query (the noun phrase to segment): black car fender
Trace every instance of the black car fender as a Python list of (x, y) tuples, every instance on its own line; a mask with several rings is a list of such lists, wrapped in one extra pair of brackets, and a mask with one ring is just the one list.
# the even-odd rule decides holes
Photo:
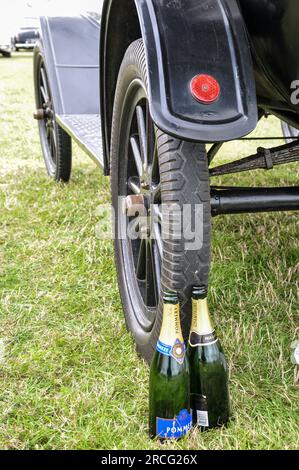
[[(230, 0), (105, 0), (102, 13), (102, 22), (100, 46), (100, 93), (102, 130), (107, 173), (109, 168), (109, 155), (113, 106), (115, 89), (120, 66), (127, 47), (136, 39), (143, 37), (146, 51), (149, 85), (149, 97), (151, 114), (156, 125), (167, 133), (181, 139), (205, 142), (216, 142), (232, 140), (250, 133), (256, 126), (258, 118), (255, 84), (251, 54), (245, 26), (237, 1)], [(212, 76), (220, 83), (221, 93), (217, 101), (208, 105), (195, 100), (190, 91), (191, 80), (198, 74), (207, 74)]]

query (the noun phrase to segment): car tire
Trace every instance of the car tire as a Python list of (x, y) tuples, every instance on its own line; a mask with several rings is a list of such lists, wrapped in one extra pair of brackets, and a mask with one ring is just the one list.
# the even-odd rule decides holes
[(56, 121), (54, 105), (51, 92), (42, 44), (40, 43), (34, 48), (34, 76), (35, 94), (36, 108), (41, 109), (48, 110), (48, 115), (43, 119), (38, 121), (39, 130), (42, 150), (47, 171), (50, 177), (59, 182), (69, 182), (72, 168), (72, 142), (70, 137), (59, 125)]
[[(194, 285), (208, 285), (210, 267), (211, 235), (211, 212), (208, 161), (205, 146), (201, 144), (183, 141), (172, 137), (155, 127), (151, 120), (147, 90), (147, 78), (146, 59), (143, 41), (138, 39), (128, 48), (119, 72), (113, 113), (111, 147), (111, 185), (114, 210), (117, 215), (125, 197), (135, 193), (147, 200), (155, 200), (155, 194), (161, 193), (159, 204), (176, 204), (181, 210), (184, 204), (189, 204), (194, 218), (197, 207), (202, 211), (199, 222), (203, 237), (202, 244), (192, 251), (186, 249), (186, 232), (181, 226), (181, 240), (176, 239), (173, 234), (176, 229), (174, 220), (169, 222), (170, 236), (162, 241), (162, 246), (156, 241), (152, 242), (151, 236), (148, 232), (146, 240), (130, 240), (128, 236), (120, 240), (121, 224), (117, 216), (115, 230), (115, 255), (119, 287), (127, 326), (135, 339), (137, 351), (149, 364), (155, 349), (162, 322), (162, 293), (169, 290), (177, 292), (181, 303), (181, 320), (184, 337), (187, 341), (191, 319), (191, 292)], [(140, 177), (140, 166), (134, 142), (134, 138), (144, 150), (142, 132), (136, 137), (137, 130), (146, 129), (147, 149), (152, 148), (150, 143), (153, 139), (152, 151), (148, 151), (147, 161), (151, 161), (151, 176)], [(162, 216), (161, 226), (156, 232), (164, 233), (165, 223)], [(126, 217), (126, 229), (132, 220)], [(154, 288), (149, 283), (153, 278), (156, 284)], [(144, 121), (140, 116), (142, 110)], [(140, 122), (147, 123), (143, 127)]]

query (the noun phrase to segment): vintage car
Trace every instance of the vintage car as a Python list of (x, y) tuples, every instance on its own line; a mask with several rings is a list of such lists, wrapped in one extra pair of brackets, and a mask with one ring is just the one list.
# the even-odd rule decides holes
[[(299, 161), (298, 131), (299, 127), (299, 50), (297, 46), (299, 13), (299, 0), (104, 0), (100, 23), (91, 17), (41, 17), (41, 40), (34, 54), (34, 72), (36, 103), (35, 117), (38, 121), (43, 152), (48, 173), (54, 180), (67, 182), (71, 176), (72, 153), (71, 139), (75, 140), (111, 179), (112, 199), (116, 214), (115, 231), (115, 252), (119, 286), (127, 325), (135, 339), (138, 352), (150, 362), (161, 324), (162, 309), (161, 292), (166, 289), (178, 292), (182, 306), (182, 325), (186, 338), (190, 327), (190, 294), (193, 285), (208, 286), (211, 260), (211, 217), (227, 214), (299, 210), (299, 187), (235, 187), (233, 177), (236, 173), (258, 169), (270, 170), (278, 165)], [(214, 159), (224, 142), (243, 138), (253, 131), (262, 117), (273, 114), (285, 123), (283, 127), (287, 143), (269, 148), (259, 147), (255, 154), (239, 159), (233, 154), (231, 162), (219, 166)], [(213, 181), (216, 176), (232, 174), (229, 187), (217, 187)], [(133, 236), (129, 229), (134, 221), (137, 235)]]
[(21, 25), (15, 33), (11, 40), (12, 49), (18, 52), (20, 49), (33, 50), (35, 46), (39, 39), (39, 21), (35, 18), (25, 18)]

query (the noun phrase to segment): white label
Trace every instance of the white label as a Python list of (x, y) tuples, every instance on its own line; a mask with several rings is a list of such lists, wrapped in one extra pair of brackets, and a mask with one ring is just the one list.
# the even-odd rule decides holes
[(299, 343), (295, 350), (294, 354), (295, 362), (298, 366), (299, 364)]
[(209, 427), (209, 423), (208, 412), (206, 411), (201, 411), (197, 410), (197, 422), (198, 426), (205, 427)]

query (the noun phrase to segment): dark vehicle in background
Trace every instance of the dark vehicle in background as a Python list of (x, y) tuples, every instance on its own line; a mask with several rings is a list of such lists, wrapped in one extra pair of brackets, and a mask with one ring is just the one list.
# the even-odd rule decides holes
[(26, 18), (23, 23), (19, 28), (14, 36), (12, 37), (11, 42), (12, 50), (18, 51), (21, 49), (33, 50), (40, 37), (39, 30), (39, 20), (32, 18)]
[(10, 46), (5, 47), (5, 48), (2, 46), (0, 46), (0, 55), (1, 55), (8, 58), (11, 57), (11, 51), (9, 47)]
[(5, 57), (11, 57), (11, 49), (10, 32), (8, 28), (3, 24), (1, 22), (0, 27), (0, 55), (4, 56)]

